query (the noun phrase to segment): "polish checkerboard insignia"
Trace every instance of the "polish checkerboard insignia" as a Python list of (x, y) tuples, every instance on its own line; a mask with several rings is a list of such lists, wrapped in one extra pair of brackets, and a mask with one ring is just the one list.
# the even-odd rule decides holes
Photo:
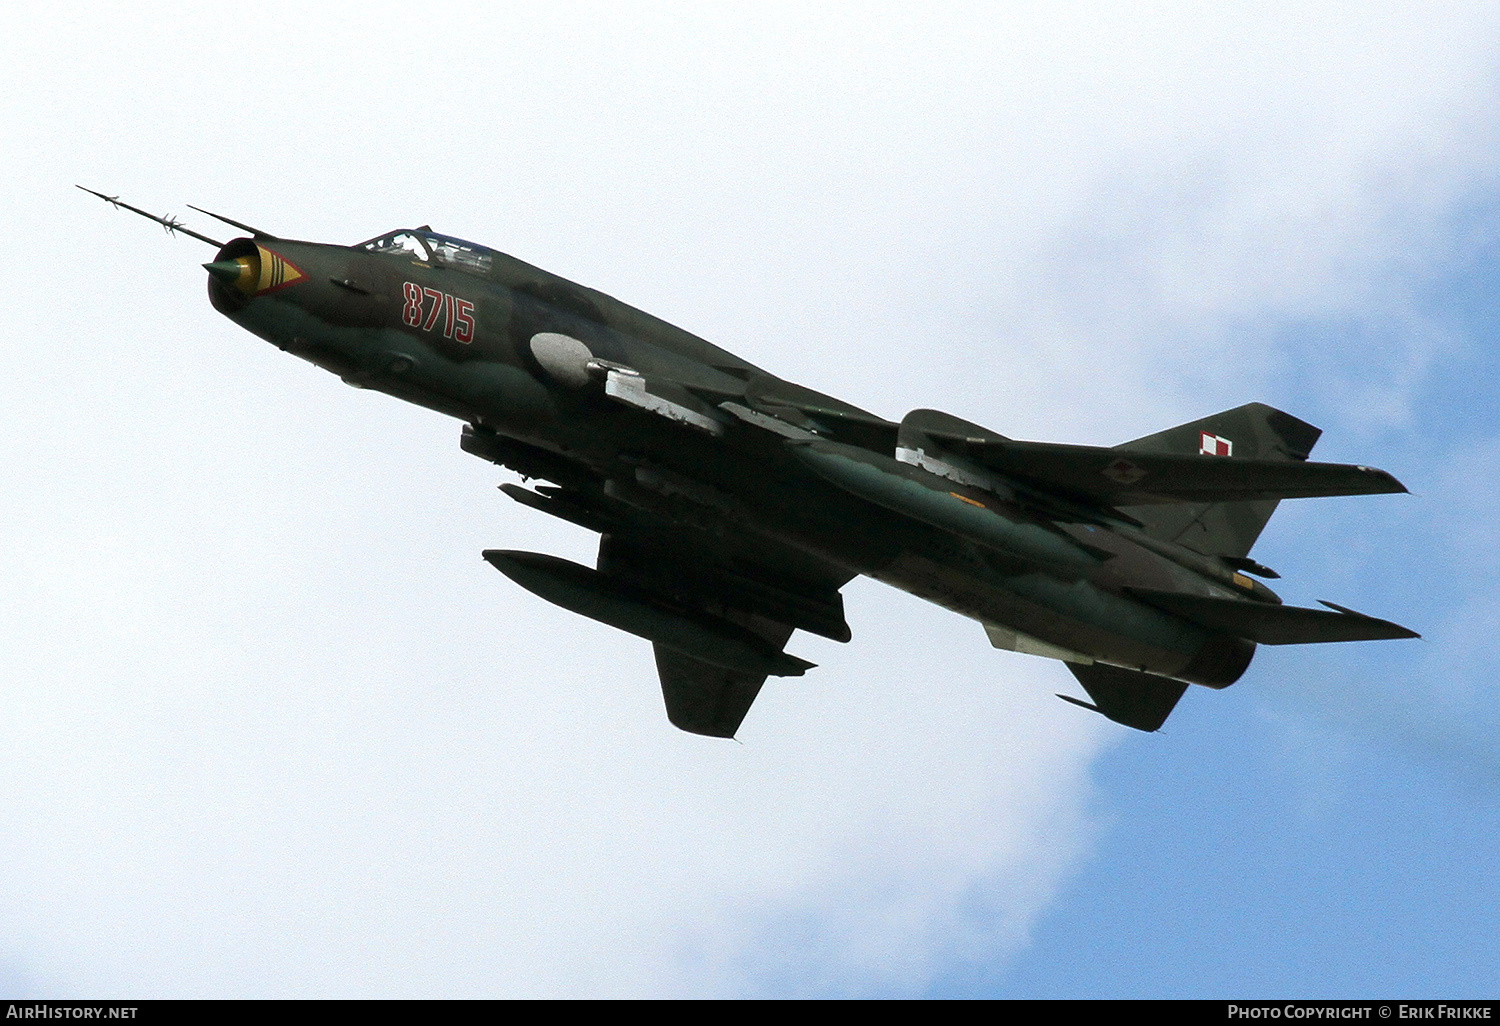
[(1233, 444), (1230, 439), (1207, 432), (1200, 432), (1200, 455), (1231, 456)]

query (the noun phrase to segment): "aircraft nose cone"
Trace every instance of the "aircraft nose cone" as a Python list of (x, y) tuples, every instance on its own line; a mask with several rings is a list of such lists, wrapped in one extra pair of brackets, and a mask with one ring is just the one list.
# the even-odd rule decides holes
[(240, 277), (244, 270), (244, 266), (240, 262), (233, 260), (222, 260), (214, 262), (206, 263), (202, 265), (208, 272), (228, 284), (234, 284)]
[(220, 260), (202, 265), (210, 274), (223, 283), (236, 289), (245, 296), (251, 296), (262, 290), (266, 284), (260, 281), (262, 262), (258, 251), (256, 254)]

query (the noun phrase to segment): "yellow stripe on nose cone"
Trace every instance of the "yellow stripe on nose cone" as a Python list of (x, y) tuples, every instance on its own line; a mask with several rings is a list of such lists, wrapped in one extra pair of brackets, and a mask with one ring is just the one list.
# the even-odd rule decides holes
[(255, 294), (261, 294), (303, 281), (307, 276), (302, 270), (275, 252), (257, 244), (259, 259), (259, 276)]

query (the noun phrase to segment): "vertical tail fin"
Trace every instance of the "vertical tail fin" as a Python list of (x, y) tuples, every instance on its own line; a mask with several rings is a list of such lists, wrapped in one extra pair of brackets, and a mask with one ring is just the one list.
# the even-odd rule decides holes
[[(1262, 403), (1252, 403), (1115, 446), (1117, 450), (1169, 454), (1203, 454), (1205, 458), (1306, 460), (1321, 433), (1320, 429)], [(1207, 555), (1246, 557), (1277, 506), (1277, 500), (1219, 502), (1126, 507), (1125, 511), (1142, 523), (1148, 535), (1183, 545)]]

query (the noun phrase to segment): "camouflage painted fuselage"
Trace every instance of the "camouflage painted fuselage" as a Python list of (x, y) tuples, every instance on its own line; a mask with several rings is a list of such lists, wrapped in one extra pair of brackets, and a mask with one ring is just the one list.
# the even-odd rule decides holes
[[(492, 563), (541, 595), (655, 641), (672, 722), (699, 733), (733, 734), (766, 673), (802, 672), (793, 656), (775, 657), (794, 628), (848, 641), (838, 589), (854, 575), (868, 575), (982, 622), (995, 646), (1066, 660), (1110, 718), (1154, 730), (1188, 682), (1223, 688), (1244, 673), (1258, 639), (1275, 642), (1287, 628), (1276, 595), (1241, 571), (1265, 572), (1246, 555), (1279, 496), (1400, 490), (1394, 479), (1345, 474), (1298, 490), (1276, 476), (1304, 460), (1318, 432), (1294, 418), (1254, 404), (1110, 450), (1016, 442), (935, 411), (918, 411), (895, 423), (776, 377), (705, 341), (609, 297), (483, 247), (414, 229), (350, 248), (259, 237), (227, 243), (210, 269), (209, 293), (216, 309), (255, 334), (361, 387), (374, 389), (461, 419), (464, 449), (552, 486), (505, 489), (516, 500), (602, 533), (597, 572), (495, 552)], [(1218, 465), (1271, 476), (1257, 485), (1226, 489)], [(1182, 466), (1205, 482), (1152, 491)], [(1152, 696), (1141, 705), (1120, 672), (1137, 675)], [(1313, 617), (1358, 616), (1301, 609)]]

